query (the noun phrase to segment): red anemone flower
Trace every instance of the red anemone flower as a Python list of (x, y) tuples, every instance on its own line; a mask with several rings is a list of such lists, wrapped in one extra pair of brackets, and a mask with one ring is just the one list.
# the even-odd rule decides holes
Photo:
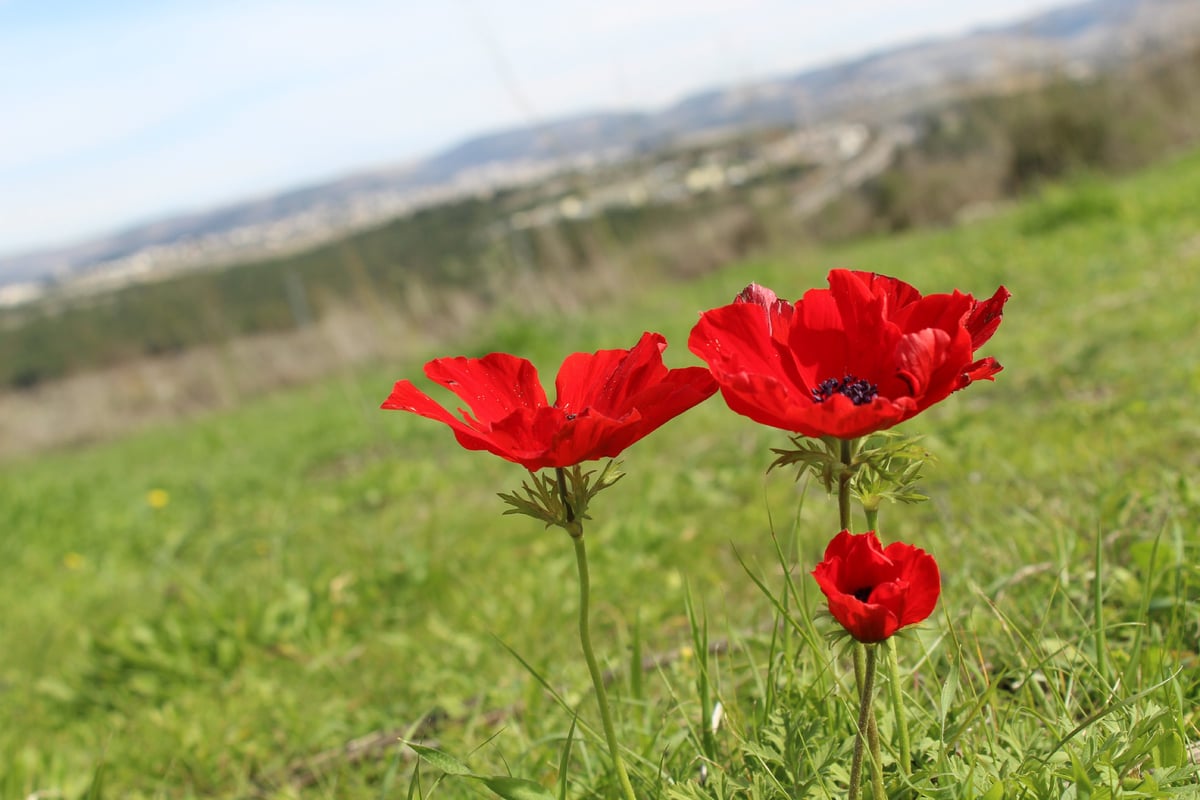
[(975, 351), (988, 341), (1000, 323), (1004, 304), (1011, 294), (1002, 285), (988, 301), (960, 293), (923, 295), (901, 280), (872, 273), (838, 269), (829, 273), (829, 289), (812, 289), (794, 304), (779, 300), (772, 290), (751, 284), (731, 304), (704, 312), (690, 334), (689, 349), (707, 362), (730, 409), (758, 422), (812, 437), (854, 438), (897, 425), (976, 380), (991, 379), (1003, 367), (992, 358), (975, 359)]
[(424, 365), (427, 377), (451, 390), (470, 407), (470, 413), (459, 408), (460, 420), (407, 380), (398, 381), (381, 408), (407, 411), (448, 424), (460, 445), (471, 450), (485, 450), (534, 471), (549, 467), (567, 467), (589, 460), (613, 457), (663, 424), (711, 396), (716, 390), (715, 382), (703, 366), (667, 370), (661, 358), (667, 341), (658, 333), (645, 333), (632, 349), (570, 354), (564, 361), (556, 379), (557, 399), (550, 405), (535, 368), (529, 361), (504, 353), (493, 353), (480, 358), (439, 358)]
[(919, 547), (897, 542), (883, 548), (874, 531), (856, 535), (843, 530), (827, 546), (823, 560), (812, 572), (827, 600), (830, 613), (858, 641), (868, 643), (884, 641), (901, 628), (924, 621), (932, 612), (940, 594), (940, 575), (935, 559)]

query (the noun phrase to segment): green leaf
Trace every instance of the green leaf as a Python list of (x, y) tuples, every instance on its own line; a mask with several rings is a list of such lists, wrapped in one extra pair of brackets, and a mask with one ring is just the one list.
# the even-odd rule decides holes
[(956, 669), (951, 671), (942, 684), (940, 696), (939, 711), (940, 723), (943, 728), (956, 698), (958, 687), (958, 670)]
[[(599, 492), (613, 485), (623, 477), (618, 462), (609, 461), (598, 474), (593, 470), (585, 472), (579, 464), (563, 470), (563, 486), (559, 485), (557, 471), (542, 473), (530, 473), (530, 480), (523, 482), (520, 490), (509, 493), (502, 492), (498, 495), (510, 508), (504, 511), (505, 515), (519, 514), (528, 516), (543, 522), (547, 527), (556, 526), (562, 527), (574, 536), (578, 535), (579, 521), (590, 518), (587, 513), (590, 502)], [(562, 500), (565, 489), (570, 506), (570, 514)]]
[(998, 781), (992, 785), (986, 793), (982, 795), (981, 800), (1002, 800), (1006, 796), (1005, 791), (1006, 787), (1003, 781)]
[(479, 778), (484, 784), (496, 794), (508, 800), (556, 800), (554, 794), (540, 784), (524, 779), (505, 776), (495, 776), (497, 777)]
[(1158, 739), (1155, 751), (1155, 760), (1157, 767), (1180, 768), (1187, 766), (1189, 762), (1189, 755), (1188, 750), (1180, 735), (1173, 731), (1164, 731)]
[(572, 722), (564, 744), (559, 767), (559, 800), (566, 800), (567, 794), (567, 778), (574, 735), (575, 733), (578, 720), (578, 714), (572, 715)]
[(419, 800), (425, 796), (421, 788), (420, 769), (421, 760), (419, 759), (414, 763), (413, 776), (410, 780), (409, 789), (407, 796), (407, 800)]
[(452, 756), (436, 749), (406, 741), (405, 744), (412, 748), (422, 760), (447, 774), (474, 777), (479, 777), (472, 772), (469, 767)]
[(84, 800), (101, 800), (104, 794), (104, 780), (106, 768), (106, 763), (101, 763), (96, 769), (93, 774), (92, 779), (84, 796)]
[(792, 437), (793, 449), (783, 449), (771, 448), (777, 457), (768, 467), (768, 472), (780, 467), (797, 465), (796, 481), (801, 480), (806, 474), (810, 474), (822, 483), (828, 493), (834, 493), (841, 472), (848, 468), (841, 463), (839, 441), (830, 437), (819, 440), (815, 440), (802, 437)]

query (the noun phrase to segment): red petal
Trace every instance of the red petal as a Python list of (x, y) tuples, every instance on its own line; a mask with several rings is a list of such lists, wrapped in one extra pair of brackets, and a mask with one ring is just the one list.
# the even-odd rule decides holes
[(544, 406), (535, 410), (522, 410), (495, 424), (489, 433), (493, 446), (486, 449), (509, 460), (522, 465), (532, 472), (547, 467), (563, 467), (573, 465), (577, 461), (557, 461), (554, 444), (565, 423), (565, 417), (559, 410), (549, 406)]
[(836, 270), (829, 273), (830, 292), (837, 302), (851, 352), (855, 354), (855, 362), (847, 364), (857, 376), (877, 381), (886, 375), (887, 360), (902, 327), (897, 321), (922, 299), (917, 290), (900, 280), (873, 273)]
[(896, 349), (895, 357), (898, 374), (907, 386), (912, 397), (921, 399), (929, 388), (935, 369), (943, 363), (950, 343), (950, 336), (946, 331), (933, 328), (926, 328), (919, 331), (902, 336)]
[(864, 603), (850, 594), (831, 594), (826, 593), (830, 613), (858, 641), (868, 643), (883, 641), (893, 635), (900, 626), (897, 617), (888, 607), (874, 603)]
[(809, 290), (800, 301), (801, 321), (793, 326), (789, 344), (796, 355), (806, 387), (810, 390), (824, 380), (852, 375), (881, 387), (893, 374), (892, 353), (900, 331), (885, 315), (893, 296), (889, 292), (912, 288), (901, 282), (869, 273), (835, 270), (829, 274), (830, 289)]
[(966, 367), (956, 388), (962, 388), (977, 380), (994, 380), (994, 375), (1004, 369), (994, 358), (988, 357), (970, 364)]
[(630, 350), (602, 350), (595, 353), (575, 353), (565, 359), (556, 379), (557, 396), (555, 405), (565, 413), (579, 413), (590, 407), (609, 417), (619, 418), (633, 411), (632, 397), (661, 381), (667, 373), (661, 355), (666, 346), (665, 338), (656, 333), (644, 333), (638, 343)]
[(773, 336), (770, 319), (759, 306), (746, 303), (735, 303), (704, 312), (691, 332), (688, 344), (691, 351), (709, 364), (714, 376), (723, 387), (736, 376), (745, 375), (769, 376), (785, 386), (798, 387), (799, 381), (795, 362), (785, 342), (776, 339), (779, 334), (786, 332), (785, 328), (777, 329)]
[(469, 406), (474, 416), (460, 409), (461, 421), (408, 381), (397, 382), (391, 394), (383, 404), (384, 408), (409, 411), (451, 426), (459, 445), (471, 450), (485, 450), (513, 462), (525, 464), (527, 459), (545, 446), (531, 435), (529, 420), (539, 408), (547, 408), (544, 392), (538, 380), (536, 369), (527, 361), (504, 353), (494, 353), (479, 359), (461, 357), (436, 359), (426, 364), (425, 371), (429, 378), (451, 390)]
[(771, 376), (745, 373), (732, 376), (726, 376), (727, 380), (722, 382), (721, 389), (722, 395), (730, 409), (759, 423), (812, 436), (823, 434), (808, 432), (796, 426), (804, 418), (781, 381)]
[(874, 282), (875, 275), (871, 273), (854, 272), (847, 270), (833, 270), (828, 275), (829, 286), (828, 293), (836, 304), (838, 311), (838, 327), (851, 335), (861, 335), (866, 339), (871, 339), (871, 332), (882, 325), (886, 308), (886, 293), (876, 293)]
[(928, 328), (936, 328), (951, 334), (963, 328), (964, 319), (969, 314), (973, 301), (971, 296), (956, 292), (946, 294), (936, 294), (923, 297), (920, 301), (910, 304), (893, 316), (893, 320), (905, 333), (918, 331)]
[(896, 565), (886, 554), (876, 534), (872, 531), (856, 535), (842, 531), (827, 548), (826, 556), (829, 560), (831, 548), (835, 553), (834, 558), (842, 558), (843, 564), (840, 579), (840, 588), (846, 592), (852, 592), (867, 586), (876, 586), (891, 580), (897, 573)]
[(797, 367), (796, 392), (797, 402), (812, 403), (811, 390), (824, 380), (830, 378), (840, 378), (852, 370), (852, 363), (856, 353), (849, 340), (840, 305), (830, 291), (825, 289), (808, 290), (797, 304), (797, 313), (787, 343)]
[(845, 529), (843, 529), (829, 542), (824, 553), (823, 561), (830, 562), (845, 558), (850, 551), (855, 536)]
[(645, 333), (632, 349), (603, 351), (592, 354), (574, 354), (565, 361), (557, 379), (558, 397), (556, 404), (562, 412), (577, 415), (565, 422), (554, 447), (556, 460), (567, 460), (574, 454), (570, 463), (600, 458), (613, 457), (669, 420), (711, 396), (716, 390), (716, 382), (708, 370), (698, 367), (668, 370), (661, 359), (667, 342), (659, 333)]
[(917, 413), (919, 407), (911, 398), (903, 397), (894, 400), (882, 397), (878, 397), (869, 403), (857, 406), (848, 398), (841, 395), (835, 395), (821, 403), (815, 403), (797, 410), (792, 418), (794, 427), (787, 428), (811, 437), (832, 436), (842, 439), (852, 439), (892, 427)]
[(721, 395), (730, 409), (757, 422), (812, 437), (837, 437), (841, 439), (851, 439), (891, 427), (917, 413), (917, 405), (908, 396), (893, 400), (880, 397), (869, 403), (854, 405), (850, 398), (836, 394), (822, 403), (814, 403), (810, 392), (796, 382), (752, 372), (722, 373), (713, 360), (713, 371), (721, 388)]
[(866, 271), (834, 270), (830, 273), (831, 279), (834, 272), (848, 272), (866, 285), (868, 290), (872, 296), (879, 297), (885, 301), (884, 316), (889, 318), (895, 315), (898, 310), (921, 299), (922, 295), (916, 288), (897, 278)]
[(713, 395), (717, 389), (716, 381), (707, 369), (700, 367), (688, 367), (667, 371), (663, 378), (654, 385), (644, 389), (631, 399), (632, 404), (641, 417), (637, 425), (637, 438), (641, 438), (671, 419), (688, 410)]
[(901, 568), (897, 579), (905, 584), (906, 590), (903, 595), (903, 607), (897, 612), (902, 626), (915, 624), (927, 619), (936, 606), (941, 587), (939, 570), (935, 559), (925, 551), (908, 544), (897, 542), (888, 546), (884, 552)]
[(447, 424), (454, 432), (456, 438), (464, 448), (472, 450), (487, 450), (510, 460), (509, 451), (496, 445), (491, 434), (485, 429), (480, 429), (469, 419), (465, 422), (454, 416), (426, 394), (417, 389), (410, 381), (403, 380), (396, 383), (391, 393), (381, 406), (385, 409), (406, 411)]
[(969, 313), (965, 324), (972, 337), (972, 349), (976, 350), (988, 341), (994, 333), (1001, 321), (1004, 305), (1012, 295), (1004, 286), (1000, 286), (991, 298), (985, 301), (976, 302)]
[(779, 299), (771, 289), (755, 284), (749, 284), (735, 299), (734, 304), (744, 303), (757, 305), (766, 311), (768, 331), (777, 341), (787, 342), (788, 332), (794, 312), (794, 306), (790, 303)]
[(546, 454), (550, 466), (568, 466), (591, 460), (615, 457), (638, 438), (642, 418), (636, 409), (619, 420), (588, 410), (571, 420), (565, 421)]
[(749, 303), (756, 304), (767, 310), (780, 301), (778, 297), (774, 291), (768, 288), (755, 283), (751, 283), (736, 296), (734, 303)]
[(545, 393), (539, 381), (536, 369), (529, 361), (504, 353), (493, 353), (478, 359), (461, 357), (436, 359), (425, 365), (425, 372), (430, 379), (448, 388), (465, 401), (478, 420), (485, 425), (504, 419), (518, 409), (535, 409), (547, 405)]

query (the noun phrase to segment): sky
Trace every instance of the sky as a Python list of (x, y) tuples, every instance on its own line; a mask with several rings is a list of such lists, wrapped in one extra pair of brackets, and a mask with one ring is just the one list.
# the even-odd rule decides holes
[(692, 91), (796, 72), (887, 46), (1011, 21), (1065, 3), (1061, 0), (611, 0), (159, 0), (0, 0), (0, 256), (65, 244), (171, 214), (204, 209), (371, 168), (407, 163), (476, 134), (587, 111), (662, 108)]

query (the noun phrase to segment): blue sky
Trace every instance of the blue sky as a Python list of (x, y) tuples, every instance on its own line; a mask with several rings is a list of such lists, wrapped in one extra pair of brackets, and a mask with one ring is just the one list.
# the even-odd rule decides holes
[(1052, 0), (712, 0), (448, 0), (423, 3), (391, 0), (0, 0), (0, 255), (68, 242), (142, 221), (339, 176), (357, 169), (404, 163), (477, 133), (588, 110), (659, 107), (700, 88), (797, 71), (891, 44), (1008, 21), (1063, 3)]

